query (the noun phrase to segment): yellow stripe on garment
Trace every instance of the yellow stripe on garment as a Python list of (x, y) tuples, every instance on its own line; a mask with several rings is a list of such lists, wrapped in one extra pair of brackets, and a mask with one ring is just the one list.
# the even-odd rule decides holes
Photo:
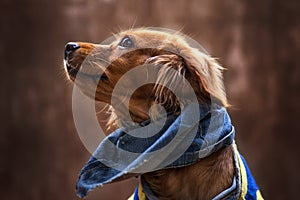
[(256, 199), (259, 200), (264, 200), (259, 190), (256, 192)]
[(238, 160), (239, 165), (241, 173), (241, 195), (239, 199), (242, 200), (244, 200), (247, 193), (248, 183), (247, 179), (247, 175), (245, 167), (238, 151), (237, 152), (237, 147), (235, 143), (234, 144), (234, 148), (235, 154)]
[(146, 196), (144, 192), (143, 193), (143, 189), (141, 183), (140, 183), (138, 187), (138, 194), (139, 200), (146, 200)]
[(130, 200), (134, 200), (134, 197), (135, 193), (134, 193), (127, 199)]
[[(144, 192), (143, 191), (141, 183), (140, 183), (138, 187), (138, 196), (139, 200), (146, 200), (146, 196)], [(134, 200), (134, 197), (136, 193), (135, 191), (128, 199), (129, 200)]]

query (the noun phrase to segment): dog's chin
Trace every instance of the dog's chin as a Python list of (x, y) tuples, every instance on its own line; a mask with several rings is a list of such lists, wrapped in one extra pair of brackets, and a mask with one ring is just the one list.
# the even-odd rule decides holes
[(94, 84), (98, 84), (99, 80), (104, 81), (108, 80), (108, 76), (104, 73), (100, 74), (94, 73), (88, 73), (82, 72), (78, 66), (74, 66), (68, 62), (69, 61), (64, 60), (64, 68), (66, 72), (67, 76), (68, 79), (74, 82), (76, 78), (82, 79), (86, 81), (90, 81), (89, 80), (94, 82)]

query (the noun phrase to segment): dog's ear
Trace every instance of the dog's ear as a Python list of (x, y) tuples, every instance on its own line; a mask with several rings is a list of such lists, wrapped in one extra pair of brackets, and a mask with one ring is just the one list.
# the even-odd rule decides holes
[(223, 73), (224, 68), (218, 63), (216, 59), (207, 54), (202, 52), (195, 48), (188, 48), (181, 51), (181, 55), (185, 61), (187, 69), (192, 76), (196, 76), (198, 80), (198, 84), (202, 93), (208, 93), (211, 101), (216, 102), (223, 106), (228, 106), (226, 95), (223, 82)]
[(184, 69), (185, 69), (183, 60), (179, 55), (173, 54), (169, 52), (164, 51), (159, 54), (149, 58), (146, 60), (145, 64), (150, 64), (155, 66), (157, 70), (156, 76), (156, 80), (153, 91), (153, 97), (155, 98), (155, 102), (163, 105), (167, 110), (173, 111), (180, 107), (178, 99), (176, 97), (175, 93), (184, 95), (183, 93), (187, 91), (182, 83), (184, 82), (184, 73), (185, 75)]
[[(216, 59), (206, 54), (201, 52), (197, 49), (189, 47), (179, 50), (176, 54), (171, 52), (165, 51), (162, 54), (151, 57), (146, 60), (146, 63), (149, 64), (162, 65), (158, 73), (157, 86), (155, 87), (157, 95), (161, 97), (166, 95), (170, 95), (170, 100), (174, 97), (169, 93), (166, 94), (166, 90), (163, 90), (161, 86), (170, 87), (180, 90), (181, 94), (186, 95), (185, 85), (185, 81), (188, 80), (200, 102), (208, 103), (215, 102), (223, 106), (228, 106), (228, 105), (224, 88), (222, 72), (224, 68), (216, 61)], [(170, 68), (175, 70), (169, 70)]]

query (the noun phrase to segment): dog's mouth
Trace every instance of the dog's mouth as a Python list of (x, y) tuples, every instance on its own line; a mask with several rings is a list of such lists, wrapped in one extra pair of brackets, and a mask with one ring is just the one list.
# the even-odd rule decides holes
[(102, 81), (108, 80), (108, 76), (103, 72), (104, 73), (87, 73), (80, 70), (80, 66), (79, 68), (78, 65), (74, 66), (66, 60), (64, 60), (65, 64), (65, 70), (66, 70), (69, 77), (67, 77), (73, 81), (75, 81), (76, 77), (79, 77), (85, 79), (91, 79), (95, 82)]

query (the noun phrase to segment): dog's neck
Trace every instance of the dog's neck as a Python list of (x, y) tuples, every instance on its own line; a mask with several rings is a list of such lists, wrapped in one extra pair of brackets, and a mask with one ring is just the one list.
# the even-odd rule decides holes
[[(123, 103), (118, 104), (118, 106), (113, 107), (113, 111), (117, 121), (119, 122), (118, 126), (121, 127), (129, 122), (140, 123), (150, 119), (151, 118), (158, 118), (162, 114), (161, 113), (158, 107), (155, 107), (158, 105), (168, 113), (172, 112), (177, 113), (179, 113), (176, 111), (180, 110), (180, 106), (176, 104), (175, 104), (171, 106), (166, 106), (166, 103), (164, 104), (157, 103), (154, 97), (150, 95), (149, 96), (145, 98), (145, 96), (142, 98), (131, 98), (129, 102), (129, 107)], [(131, 119), (129, 118), (128, 113), (129, 112)]]
[(146, 100), (146, 101), (143, 99), (137, 99), (130, 101), (129, 110), (130, 113), (133, 121), (137, 123), (140, 123), (150, 118), (149, 111), (149, 110), (151, 106), (153, 101), (151, 100)]
[(112, 121), (108, 123), (108, 126), (111, 126), (111, 123), (117, 126), (118, 127), (125, 127), (133, 125), (135, 123), (140, 123), (149, 119), (150, 117), (149, 112), (152, 102), (149, 98), (149, 100), (142, 99), (144, 100), (135, 99), (129, 101), (129, 107), (123, 103), (122, 102), (116, 106), (112, 107), (112, 112), (113, 116)]

